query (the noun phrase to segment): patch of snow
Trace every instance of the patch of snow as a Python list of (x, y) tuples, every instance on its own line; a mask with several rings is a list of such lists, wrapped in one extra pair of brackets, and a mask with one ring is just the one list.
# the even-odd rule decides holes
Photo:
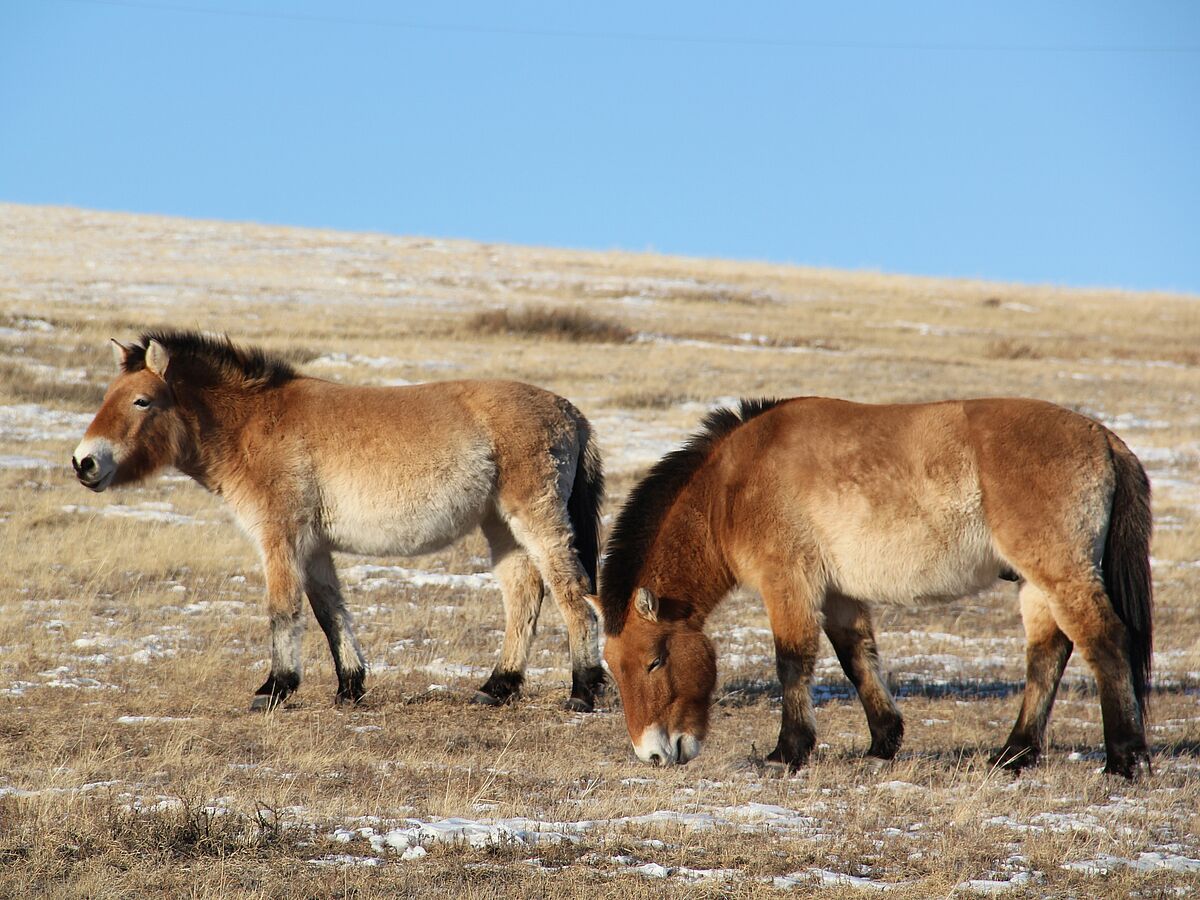
[(0, 455), (0, 469), (40, 469), (66, 467), (63, 461), (53, 461), (48, 459), (37, 457), (14, 455)]
[[(452, 678), (475, 679), (487, 677), (491, 670), (486, 668), (456, 663), (447, 662), (443, 657), (438, 657), (428, 664), (420, 667), (422, 671), (438, 676)], [(430, 690), (436, 689), (435, 685), (431, 685)]]
[(983, 824), (990, 826), (1002, 826), (1018, 832), (1039, 833), (1048, 831), (1057, 833), (1078, 832), (1093, 834), (1108, 834), (1108, 829), (1101, 825), (1094, 816), (1087, 814), (1077, 814), (1044, 812), (1034, 815), (1027, 824), (1019, 822), (1007, 816), (996, 816), (985, 820)]
[(869, 878), (851, 875), (818, 868), (810, 869), (776, 877), (771, 882), (776, 889), (811, 888), (816, 886), (837, 887), (850, 887), (870, 891), (884, 892), (905, 886), (906, 883), (893, 883), (876, 881)]
[(358, 867), (375, 867), (384, 865), (384, 861), (377, 857), (361, 857), (343, 854), (325, 856), (308, 860), (308, 865), (319, 866)]
[(1122, 868), (1127, 868), (1143, 872), (1163, 870), (1182, 873), (1200, 873), (1200, 860), (1175, 854), (1154, 851), (1140, 853), (1136, 860), (1104, 854), (1091, 859), (1072, 862), (1062, 864), (1061, 868), (1086, 874), (1103, 876)]
[(364, 590), (371, 591), (387, 587), (408, 586), (416, 587), (435, 586), (445, 586), (475, 590), (500, 589), (494, 575), (489, 572), (469, 574), (442, 573), (391, 566), (361, 564), (344, 568), (340, 571), (345, 580)]
[(955, 886), (953, 892), (966, 892), (990, 895), (1004, 893), (1018, 887), (1025, 886), (1035, 880), (1032, 872), (1016, 872), (1007, 880), (999, 879), (995, 880), (987, 879), (968, 880)]
[(0, 406), (0, 430), (8, 440), (20, 442), (79, 440), (92, 420), (93, 415), (73, 413), (53, 409), (37, 404), (27, 403), (12, 405)]
[(168, 503), (148, 501), (132, 506), (113, 504), (101, 507), (69, 504), (61, 506), (61, 511), (71, 514), (97, 515), (105, 517), (128, 518), (174, 525), (192, 525), (209, 524), (205, 521), (170, 511), (173, 507)]

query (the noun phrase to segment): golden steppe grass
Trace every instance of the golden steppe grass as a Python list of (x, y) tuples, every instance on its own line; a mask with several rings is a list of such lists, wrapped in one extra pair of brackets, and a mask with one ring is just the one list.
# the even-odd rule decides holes
[[(1002, 890), (1009, 896), (1164, 896), (1195, 890), (1200, 877), (1200, 536), (1200, 300), (1193, 297), (878, 275), (614, 252), (593, 253), (12, 206), (0, 206), (0, 803), (0, 894), (67, 896), (774, 896), (789, 890), (855, 897), (887, 886), (900, 898)], [(256, 554), (216, 499), (177, 475), (97, 497), (77, 486), (66, 463), (112, 372), (107, 340), (161, 325), (214, 329), (285, 354), (312, 375), (367, 384), (498, 376), (536, 382), (573, 399), (595, 423), (609, 472), (610, 513), (647, 465), (689, 433), (712, 403), (742, 396), (816, 394), (879, 402), (1004, 394), (1038, 396), (1088, 412), (1116, 428), (1144, 458), (1156, 488), (1157, 684), (1150, 713), (1155, 775), (1133, 785), (1103, 777), (1099, 709), (1085, 666), (1071, 662), (1042, 765), (1014, 780), (986, 765), (1014, 718), (1024, 669), (1020, 621), (1011, 584), (942, 608), (878, 611), (881, 646), (909, 725), (902, 756), (886, 766), (868, 763), (863, 717), (827, 646), (817, 674), (821, 747), (809, 767), (792, 778), (774, 778), (751, 760), (772, 747), (780, 716), (766, 618), (756, 597), (736, 593), (711, 622), (722, 665), (711, 738), (700, 758), (681, 770), (653, 771), (633, 759), (616, 698), (594, 716), (566, 713), (565, 631), (547, 603), (525, 698), (497, 711), (466, 702), (497, 654), (501, 624), (498, 592), (453, 581), (414, 588), (397, 569), (348, 571), (347, 592), (373, 672), (361, 707), (334, 708), (332, 670), (318, 628), (308, 631), (306, 683), (286, 709), (264, 716), (246, 710), (264, 670), (266, 632)], [(340, 559), (343, 569), (365, 563), (444, 575), (486, 572), (484, 543), (477, 537), (419, 560)], [(458, 817), (501, 835), (491, 841), (434, 840), (433, 830)], [(377, 836), (424, 824), (423, 856), (384, 847)], [(521, 840), (495, 831), (497, 821), (532, 819)]]

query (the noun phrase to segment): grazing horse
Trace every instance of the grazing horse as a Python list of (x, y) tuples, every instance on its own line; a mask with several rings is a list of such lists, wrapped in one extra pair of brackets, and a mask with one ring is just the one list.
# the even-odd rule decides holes
[(271, 631), (271, 670), (250, 708), (272, 709), (297, 688), (301, 677), (302, 598), (306, 594), (330, 646), (338, 680), (337, 701), (358, 701), (364, 693), (365, 662), (352, 629), (331, 554), (334, 550), (376, 555), (416, 555), (440, 549), (480, 525), (490, 547), (493, 566), (502, 589), (507, 624), (499, 662), (474, 699), (494, 706), (518, 695), (545, 589), (551, 593), (566, 621), (573, 678), (568, 708), (589, 711), (605, 678), (599, 657), (597, 624), (585, 598), (595, 580), (603, 474), (589, 422), (568, 400), (527, 384), (498, 381), (459, 381), (399, 387), (346, 386), (300, 375), (283, 361), (225, 338), (184, 331), (153, 331), (129, 347), (113, 341), (119, 372), (72, 459), (79, 481), (94, 491), (140, 480), (171, 464), (229, 503), (241, 528), (258, 544), (263, 563)]
[(810, 685), (822, 627), (864, 706), (871, 735), (870, 755), (893, 758), (903, 737), (903, 720), (885, 684), (872, 627), (871, 604), (911, 605), (953, 600), (986, 587), (1000, 577), (1017, 580), (1027, 643), (1027, 683), (1018, 720), (994, 763), (1017, 769), (1035, 762), (1043, 748), (1046, 724), (1061, 676), (1073, 648), (1078, 647), (1098, 681), (1109, 772), (1131, 777), (1149, 759), (1143, 720), (1150, 671), (1152, 594), (1148, 547), (1151, 525), (1148, 479), (1137, 458), (1117, 436), (1096, 422), (1050, 403), (1024, 399), (985, 399), (909, 405), (867, 405), (825, 398), (743, 401), (737, 411), (717, 409), (686, 445), (661, 459), (630, 495), (609, 538), (595, 604), (606, 625), (606, 660), (620, 690), (633, 747), (642, 761), (678, 765), (696, 756), (706, 735), (716, 672), (715, 650), (702, 630), (708, 614), (736, 583), (757, 589), (763, 597), (772, 627), (783, 695), (781, 736), (768, 760), (794, 769), (806, 761), (816, 741)]

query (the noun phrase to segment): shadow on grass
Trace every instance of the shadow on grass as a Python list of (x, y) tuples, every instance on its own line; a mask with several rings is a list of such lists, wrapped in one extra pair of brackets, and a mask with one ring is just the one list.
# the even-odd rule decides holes
[[(900, 700), (913, 697), (929, 699), (1002, 699), (1023, 692), (1025, 685), (1023, 680), (957, 679), (917, 679), (889, 680), (889, 687), (894, 697)], [(752, 705), (764, 701), (775, 703), (781, 701), (781, 689), (778, 681), (744, 678), (725, 680), (714, 703), (721, 706), (737, 707)], [(814, 681), (812, 688), (813, 703), (817, 706), (857, 699), (856, 691), (848, 681)], [(1151, 695), (1188, 695), (1200, 697), (1200, 678), (1167, 679), (1152, 686)], [(1089, 678), (1063, 679), (1060, 690), (1085, 696), (1097, 696), (1095, 682)]]

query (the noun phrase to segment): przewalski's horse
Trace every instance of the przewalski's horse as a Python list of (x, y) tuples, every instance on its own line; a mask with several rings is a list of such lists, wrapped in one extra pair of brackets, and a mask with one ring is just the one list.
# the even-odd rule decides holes
[(595, 579), (603, 479), (600, 460), (588, 421), (569, 401), (527, 384), (498, 381), (461, 381), (398, 387), (345, 386), (299, 375), (286, 362), (222, 338), (191, 332), (155, 331), (129, 346), (113, 342), (120, 371), (72, 459), (79, 481), (94, 491), (138, 481), (171, 464), (228, 501), (241, 527), (257, 542), (263, 562), (271, 633), (271, 669), (251, 708), (275, 707), (299, 686), (301, 675), (302, 598), (306, 594), (330, 645), (338, 679), (338, 701), (356, 701), (364, 694), (365, 662), (351, 627), (331, 555), (332, 550), (378, 555), (413, 555), (437, 550), (481, 525), (503, 593), (507, 627), (499, 662), (475, 699), (500, 704), (518, 694), (546, 586), (566, 621), (573, 676), (569, 707), (589, 711), (604, 678), (598, 651), (598, 629), (585, 597)]
[(862, 701), (871, 733), (870, 755), (891, 759), (902, 742), (903, 720), (886, 686), (875, 644), (869, 604), (913, 604), (953, 600), (1003, 578), (1020, 581), (1020, 605), (1027, 638), (1027, 679), (1019, 718), (994, 762), (1016, 769), (1034, 762), (1043, 748), (1046, 723), (1067, 658), (1077, 646), (1097, 678), (1109, 772), (1131, 777), (1149, 758), (1143, 720), (1151, 663), (1152, 595), (1148, 548), (1151, 525), (1148, 480), (1138, 460), (1118, 437), (1094, 421), (1050, 403), (1020, 399), (986, 399), (911, 405), (866, 405), (817, 397), (780, 401), (743, 401), (738, 411), (716, 410), (686, 445), (663, 458), (634, 490), (615, 523), (602, 564), (598, 608), (606, 625), (606, 659), (620, 689), (631, 739), (640, 759), (659, 764), (685, 763), (699, 753), (707, 728), (716, 672), (714, 647), (702, 631), (706, 617), (735, 583), (761, 591), (772, 627), (783, 694), (782, 729), (770, 760), (792, 768), (805, 763), (815, 743), (815, 722), (809, 687), (822, 627)]

